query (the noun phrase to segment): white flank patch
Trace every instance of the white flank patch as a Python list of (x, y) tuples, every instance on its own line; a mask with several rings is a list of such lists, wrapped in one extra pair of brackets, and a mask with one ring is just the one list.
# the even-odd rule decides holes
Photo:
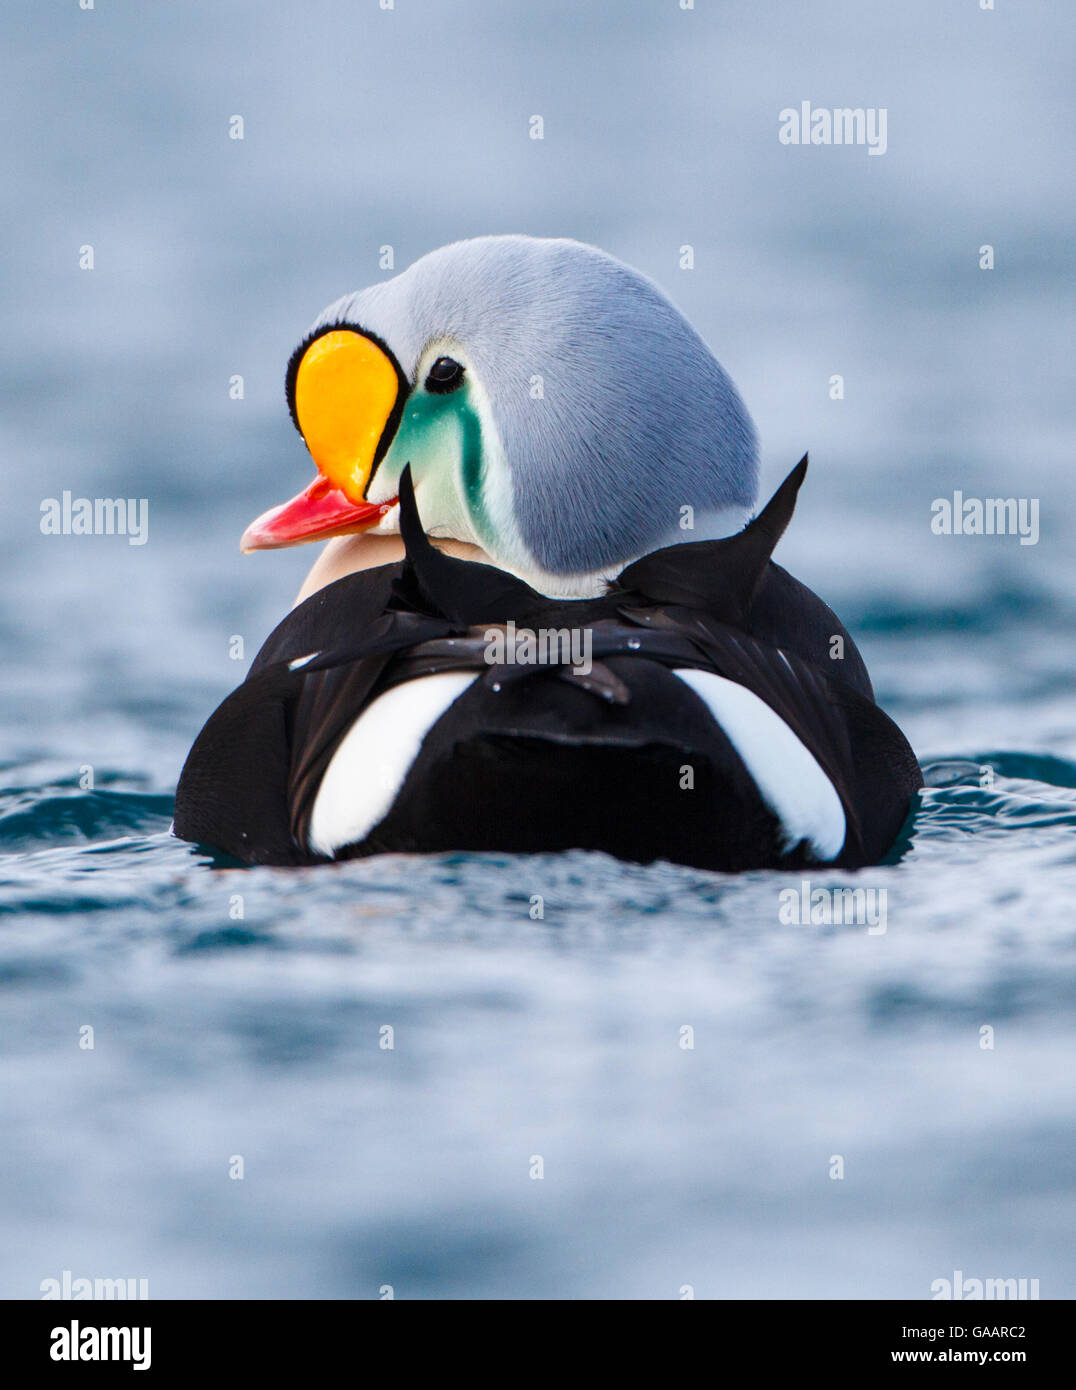
[(703, 700), (737, 752), (755, 783), (762, 799), (781, 823), (786, 851), (803, 839), (820, 861), (832, 860), (839, 854), (846, 836), (845, 814), (838, 794), (812, 753), (804, 746), (788, 726), (765, 702), (746, 688), (713, 673), (692, 669), (680, 669), (674, 673)]
[(349, 729), (330, 761), (317, 792), (310, 823), (309, 844), (315, 852), (331, 857), (344, 846), (360, 842), (389, 811), (430, 728), (478, 677), (474, 672), (443, 672), (403, 683), (375, 699)]

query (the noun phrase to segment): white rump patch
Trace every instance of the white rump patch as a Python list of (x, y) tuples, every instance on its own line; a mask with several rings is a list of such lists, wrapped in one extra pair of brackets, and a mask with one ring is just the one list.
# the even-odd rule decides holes
[(363, 711), (341, 741), (324, 774), (314, 802), (308, 837), (311, 850), (330, 857), (345, 846), (362, 840), (388, 812), (431, 727), (477, 678), (476, 672), (444, 672), (406, 682), (382, 694)]
[(785, 851), (803, 839), (820, 861), (833, 860), (839, 853), (846, 838), (846, 821), (840, 797), (817, 761), (778, 714), (750, 690), (718, 675), (695, 669), (679, 669), (674, 673), (702, 699), (744, 763), (764, 802), (776, 816), (783, 830)]

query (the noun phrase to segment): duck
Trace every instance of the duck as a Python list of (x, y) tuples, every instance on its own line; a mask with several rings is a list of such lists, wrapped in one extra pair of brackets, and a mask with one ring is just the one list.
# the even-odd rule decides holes
[(869, 867), (895, 852), (923, 780), (902, 730), (879, 707), (857, 644), (829, 606), (772, 559), (808, 472), (806, 454), (760, 510), (758, 433), (734, 382), (692, 326), (652, 280), (599, 249), (569, 239), (509, 235), (462, 240), (424, 256), (399, 275), (337, 300), (321, 313), (293, 352), (284, 377), (288, 409), (317, 470), (305, 490), (256, 517), (240, 540), (245, 553), (319, 541), (325, 545), (291, 609), (267, 638), (240, 687), (224, 700), (195, 739), (177, 784), (174, 829), (179, 838), (246, 864), (301, 866), (393, 853), (598, 851), (639, 864), (661, 860), (719, 872)]

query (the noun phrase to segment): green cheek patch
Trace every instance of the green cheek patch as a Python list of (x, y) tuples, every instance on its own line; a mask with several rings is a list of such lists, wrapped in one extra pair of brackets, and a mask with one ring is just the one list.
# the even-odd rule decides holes
[(385, 461), (398, 474), (409, 461), (416, 475), (446, 468), (446, 457), (458, 440), (463, 498), (475, 535), (486, 549), (496, 544), (495, 532), (486, 507), (484, 495), (485, 468), (481, 421), (469, 397), (467, 385), (450, 396), (416, 393), (408, 402), (396, 437)]

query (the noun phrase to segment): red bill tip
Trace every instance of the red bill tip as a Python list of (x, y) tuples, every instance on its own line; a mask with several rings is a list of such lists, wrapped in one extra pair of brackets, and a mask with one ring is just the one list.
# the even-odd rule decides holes
[(353, 502), (327, 479), (319, 475), (304, 491), (289, 501), (264, 513), (248, 526), (240, 541), (240, 549), (245, 553), (255, 550), (278, 548), (362, 532), (371, 528), (395, 505), (396, 499), (381, 503)]

